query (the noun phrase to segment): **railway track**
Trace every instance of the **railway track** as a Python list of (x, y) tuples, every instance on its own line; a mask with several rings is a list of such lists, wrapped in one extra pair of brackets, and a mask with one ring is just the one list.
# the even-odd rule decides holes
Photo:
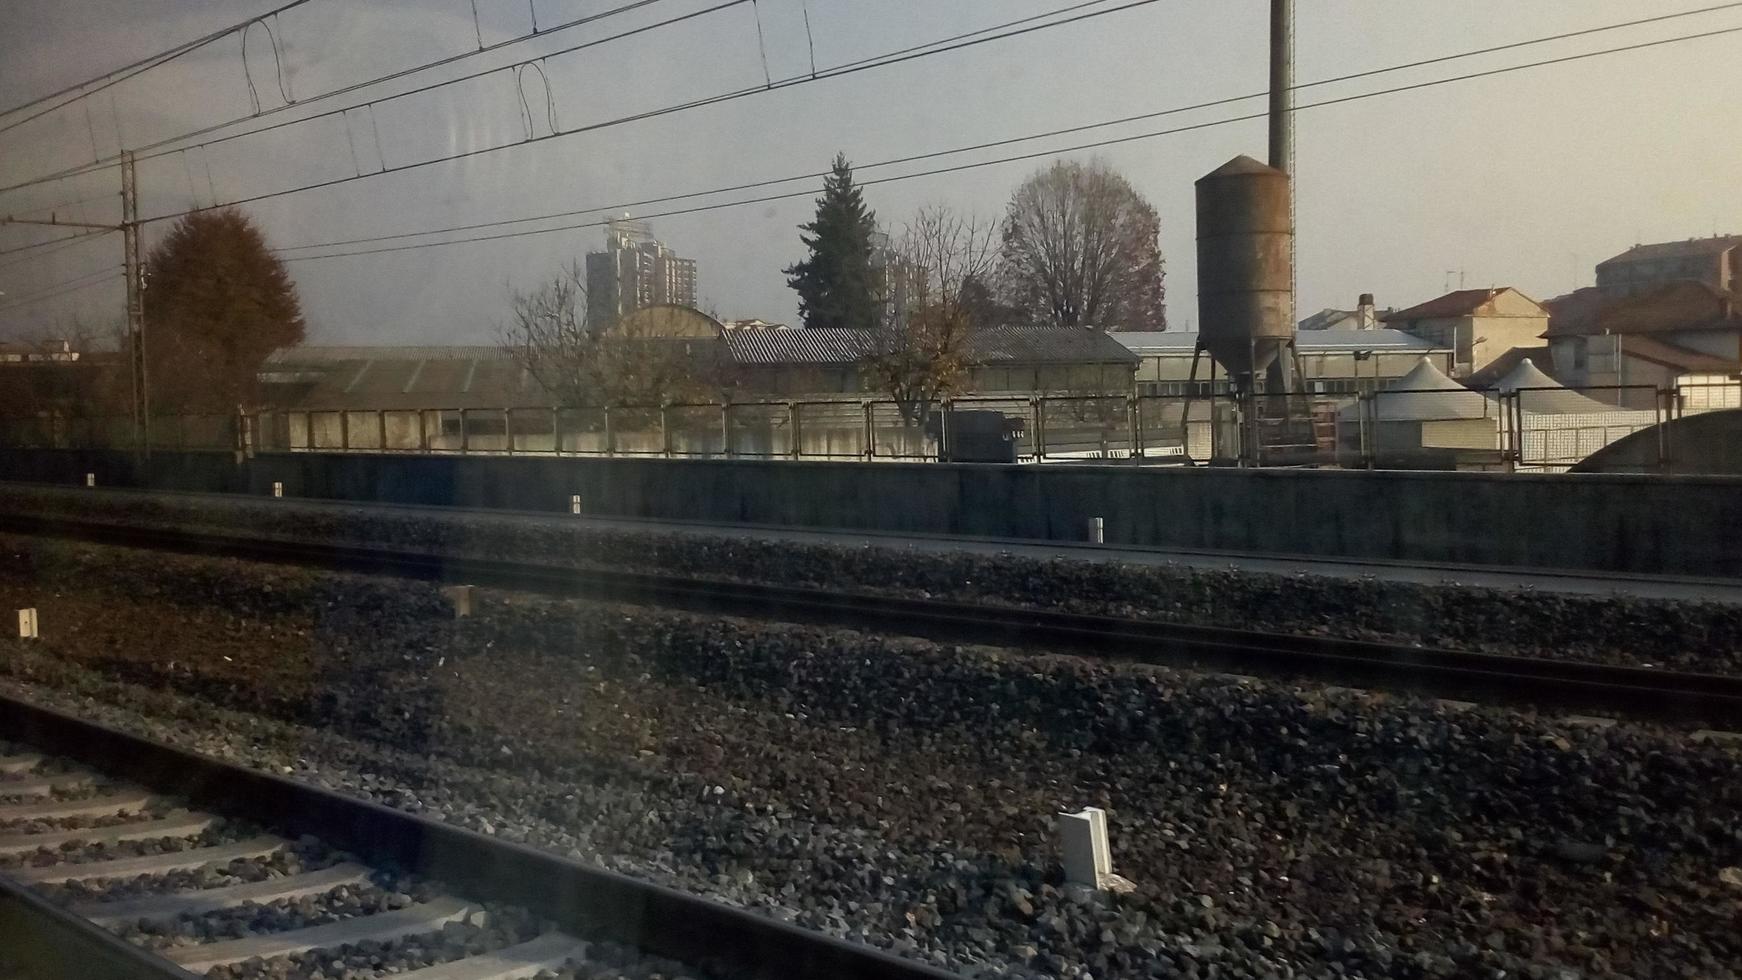
[[(683, 976), (948, 980), (947, 972), (539, 851), (155, 742), (22, 701), (0, 698), (0, 826), (0, 977), (184, 979), (254, 961), (294, 955), (388, 957), (407, 955), (427, 964), (398, 974), (411, 980), (514, 980), (589, 962), (589, 942), (610, 942), (693, 965)], [(247, 934), (248, 929), (220, 928), (204, 942), (187, 942), (201, 920), (279, 901), (318, 899), (342, 889), (364, 890), (389, 873), (422, 880), (416, 898), (314, 925)], [(439, 953), (448, 934), (495, 921), (485, 902), (525, 910), (557, 927), (484, 944), (458, 936)], [(41, 892), (74, 885), (108, 887), (121, 894), (97, 901), (52, 900)], [(151, 948), (118, 937), (119, 929), (157, 939)], [(189, 873), (227, 871), (203, 880), (209, 887), (189, 887)], [(279, 861), (270, 871), (248, 869)]]
[(531, 592), (562, 597), (649, 604), (695, 612), (779, 620), (959, 642), (1071, 652), (1093, 657), (1237, 672), (1259, 672), (1445, 698), (1524, 704), (1720, 728), (1742, 727), (1742, 677), (1358, 641), (1332, 637), (1268, 633), (1038, 609), (738, 582), (312, 542), (259, 538), (88, 521), (0, 516), (0, 531), (54, 536), (82, 541)]

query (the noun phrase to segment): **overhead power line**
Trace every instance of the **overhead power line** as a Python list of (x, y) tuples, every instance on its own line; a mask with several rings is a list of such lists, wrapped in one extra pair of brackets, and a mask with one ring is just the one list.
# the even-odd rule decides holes
[[(1178, 127), (944, 167), (860, 182), (863, 187), (960, 172), (1140, 141), (1267, 118), (1267, 110)], [(1740, 26), (1501, 68), (1295, 105), (1294, 112), (1325, 107), (1541, 67), (1692, 40), (1742, 33)], [(287, 262), (372, 255), (532, 236), (606, 226), (606, 219), (549, 228), (509, 232), (448, 240), (319, 254), (282, 257)], [(783, 193), (644, 214), (645, 219), (686, 215), (813, 196), (815, 187)], [(719, 190), (679, 196), (689, 197), (728, 192)]]
[[(622, 5), (464, 52), (349, 84), (314, 95), (143, 144), (134, 150), (136, 161), (142, 162), (200, 147), (181, 148), (176, 146), (245, 122), (256, 121), (293, 109), (303, 109), (326, 100), (450, 65), (536, 39), (542, 40), (558, 33), (647, 7), (666, 0), (633, 0)], [(121, 153), (116, 153), (12, 185), (0, 188), (0, 193), (120, 167)], [(354, 105), (348, 110), (335, 110), (231, 134), (199, 145), (204, 147), (356, 109)], [(751, 1), (734, 0), (715, 7), (671, 19), (647, 29), (656, 29)], [(511, 64), (451, 80), (449, 84), (512, 69)], [(616, 40), (647, 31), (643, 29), (605, 39), (600, 42)], [(398, 98), (416, 91), (391, 96)]]
[(5, 132), (172, 61), (250, 26), (307, 4), (313, 0), (292, 0), (286, 4), (246, 20), (66, 87), (54, 92), (0, 111), (0, 117), (22, 111), (67, 95), (71, 97), (51, 107), (0, 126), (0, 133)]
[[(741, 183), (735, 185), (531, 216), (386, 235), (278, 247), (278, 253), (369, 244), (566, 218), (765, 188), (826, 176), (824, 171)], [(1317, 108), (1676, 43), (1742, 32), (1742, 26), (1650, 41), (1431, 80), (1298, 105), (1297, 110)], [(863, 164), (855, 169), (869, 170), (1035, 141), (1239, 103), (1266, 96), (1262, 92), (1208, 101), (1104, 121)], [(937, 175), (1149, 139), (1265, 118), (1267, 112), (1254, 113), (1179, 127), (862, 182), (865, 186)], [(1556, 40), (1563, 34), (1342, 75), (1293, 86), (1295, 92)], [(285, 256), (287, 261), (371, 254), (543, 234), (603, 226), (603, 221), (442, 241), (320, 255)], [(654, 218), (810, 196), (815, 190), (809, 187), (794, 192), (644, 215)]]
[[(562, 130), (512, 143), (496, 145), (381, 169), (368, 173), (345, 177), (234, 199), (218, 206), (241, 205), (408, 171), (561, 138), (573, 136), (801, 85), (910, 61), (1067, 25), (1094, 18), (1150, 5), (1163, 0), (1129, 0), (1119, 6), (957, 42), (948, 45), (828, 70), (814, 75), (805, 74), (695, 100)], [(146, 224), (177, 218), (210, 208), (195, 207), (144, 218)], [(427, 88), (434, 88), (449, 83), (439, 83)]]
[(59, 238), (4, 249), (0, 249), (0, 256), (30, 251), (38, 249), (112, 233), (104, 230), (93, 230)]
[(121, 271), (115, 268), (106, 268), (80, 277), (34, 291), (21, 297), (6, 296), (4, 304), (0, 306), (0, 313), (36, 304), (48, 300), (58, 298), (121, 279)]
[(78, 245), (91, 239), (109, 233), (98, 231), (67, 237), (37, 246), (29, 246), (19, 251), (29, 251), (39, 247), (43, 250), (33, 252), (0, 264), (0, 270), (6, 269), (42, 260), (47, 257)]

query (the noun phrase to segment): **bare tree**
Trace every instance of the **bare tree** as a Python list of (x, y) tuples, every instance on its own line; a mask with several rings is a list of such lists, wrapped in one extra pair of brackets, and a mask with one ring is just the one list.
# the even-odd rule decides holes
[(1159, 219), (1154, 208), (1102, 160), (1088, 163), (1058, 162), (1032, 176), (1016, 190), (1006, 210), (999, 274), (1006, 301), (1036, 324), (1121, 330), (1165, 330), (1164, 264), (1159, 251)]
[(974, 326), (973, 283), (984, 281), (995, 261), (996, 223), (938, 206), (922, 208), (902, 231), (888, 263), (886, 288), (890, 304), (873, 333), (861, 366), (869, 378), (895, 401), (906, 424), (923, 427), (937, 401), (962, 390), (970, 368), (968, 340)]
[(576, 263), (533, 291), (511, 293), (511, 321), (499, 329), (501, 346), (561, 407), (600, 407), (608, 405), (654, 406), (670, 402), (719, 398), (727, 381), (721, 340), (710, 333), (698, 332), (690, 319), (704, 314), (672, 308), (646, 308), (609, 323), (587, 325), (585, 271)]
[(559, 406), (574, 407), (593, 404), (599, 395), (595, 384), (596, 340), (586, 325), (586, 293), (584, 269), (574, 263), (555, 278), (528, 292), (511, 292), (511, 322), (499, 327), (500, 343), (506, 353), (538, 382)]

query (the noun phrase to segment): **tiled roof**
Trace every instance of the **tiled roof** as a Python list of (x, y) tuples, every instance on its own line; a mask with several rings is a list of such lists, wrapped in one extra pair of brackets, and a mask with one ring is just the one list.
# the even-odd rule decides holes
[(1622, 350), (1625, 355), (1638, 358), (1689, 373), (1732, 374), (1742, 368), (1742, 364), (1735, 360), (1728, 360), (1650, 337), (1633, 335), (1621, 337)]
[(1715, 255), (1742, 245), (1742, 235), (1729, 235), (1670, 242), (1637, 245), (1598, 264), (1598, 268), (1614, 263), (1682, 258)]
[(1738, 298), (1698, 280), (1672, 280), (1629, 295), (1614, 297), (1583, 290), (1555, 299), (1547, 336), (1552, 337), (1610, 333), (1619, 334), (1638, 334), (1713, 329), (1742, 329), (1742, 320), (1737, 317)]
[(1458, 317), (1473, 315), (1496, 296), (1512, 287), (1495, 287), (1491, 288), (1457, 290), (1407, 309), (1381, 314), (1380, 319), (1387, 322)]

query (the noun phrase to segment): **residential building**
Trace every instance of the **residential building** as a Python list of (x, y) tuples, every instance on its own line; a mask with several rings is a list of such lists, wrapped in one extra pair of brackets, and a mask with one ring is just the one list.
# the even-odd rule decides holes
[(652, 237), (649, 224), (624, 217), (608, 222), (605, 250), (586, 255), (587, 299), (587, 323), (594, 328), (605, 326), (640, 308), (657, 305), (696, 306), (696, 261), (681, 258)]
[(1627, 295), (1676, 280), (1695, 280), (1723, 292), (1732, 292), (1742, 288), (1742, 235), (1727, 235), (1681, 241), (1638, 245), (1596, 265), (1596, 287), (1611, 295)]
[(1645, 386), (1656, 388), (1732, 383), (1742, 368), (1742, 306), (1736, 295), (1699, 279), (1680, 279), (1644, 286), (1632, 292), (1610, 294), (1601, 286), (1583, 289), (1547, 302), (1552, 317), (1546, 334), (1556, 377), (1572, 386)]
[(1328, 308), (1305, 318), (1297, 324), (1297, 331), (1318, 331), (1331, 330), (1344, 331), (1377, 329), (1379, 325), (1379, 316), (1376, 310), (1373, 293), (1364, 293), (1359, 296), (1356, 308), (1349, 310)]
[(1548, 325), (1549, 313), (1539, 303), (1512, 287), (1457, 290), (1419, 305), (1380, 316), (1382, 323), (1453, 351), (1451, 378), (1462, 378), (1470, 376), (1515, 347), (1536, 346)]

